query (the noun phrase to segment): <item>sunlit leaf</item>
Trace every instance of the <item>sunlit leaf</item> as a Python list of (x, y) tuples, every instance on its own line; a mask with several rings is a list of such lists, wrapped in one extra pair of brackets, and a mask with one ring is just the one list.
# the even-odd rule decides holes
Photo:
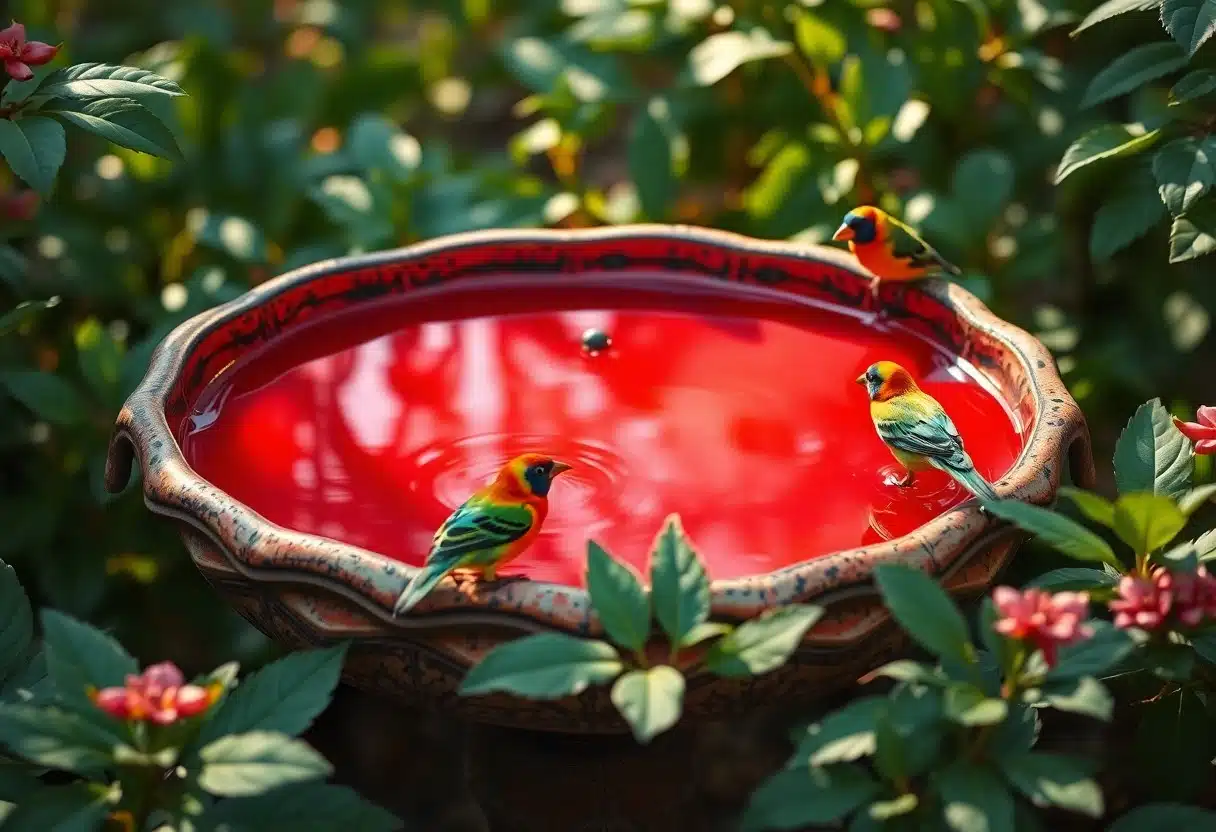
[(711, 35), (692, 49), (689, 56), (692, 77), (699, 86), (710, 86), (717, 83), (743, 64), (785, 55), (791, 51), (792, 46), (789, 42), (775, 40), (767, 30), (757, 27), (748, 32), (736, 31), (721, 32)]
[(1120, 55), (1093, 78), (1085, 92), (1081, 107), (1090, 107), (1128, 93), (1151, 81), (1182, 68), (1187, 62), (1187, 58), (1174, 42), (1167, 41), (1155, 43), (1141, 44)]
[(1135, 154), (1149, 148), (1158, 140), (1160, 134), (1157, 130), (1145, 132), (1140, 125), (1120, 125), (1108, 124), (1091, 130), (1072, 143), (1063, 156), (1055, 173), (1054, 182), (1058, 184), (1080, 169), (1101, 161)]

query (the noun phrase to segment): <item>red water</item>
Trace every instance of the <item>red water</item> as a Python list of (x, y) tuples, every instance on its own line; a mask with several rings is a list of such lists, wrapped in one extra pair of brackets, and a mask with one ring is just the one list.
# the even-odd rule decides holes
[[(715, 578), (747, 576), (911, 531), (967, 495), (942, 473), (925, 473), (907, 490), (890, 484), (895, 463), (874, 432), (864, 390), (853, 381), (873, 361), (889, 358), (906, 366), (952, 415), (980, 471), (993, 480), (1004, 474), (1019, 452), (1021, 440), (1008, 413), (962, 363), (893, 325), (889, 330), (772, 292), (669, 278), (588, 278), (575, 287), (541, 278), (504, 278), (489, 289), (482, 280), (457, 282), (292, 332), (213, 379), (180, 431), (186, 456), (199, 474), (277, 524), (354, 544), (409, 563), (421, 564), (436, 526), (507, 459), (526, 450), (544, 451), (577, 467), (554, 482), (546, 528), (533, 547), (504, 571), (579, 586), (589, 536), (643, 570), (652, 539), (667, 513), (678, 512)], [(580, 336), (587, 327), (600, 327), (612, 337), (612, 348), (596, 356), (584, 353)]]

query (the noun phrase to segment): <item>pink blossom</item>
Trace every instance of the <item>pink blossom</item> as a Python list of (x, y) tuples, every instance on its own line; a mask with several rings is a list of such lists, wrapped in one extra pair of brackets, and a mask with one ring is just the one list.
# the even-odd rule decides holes
[(1154, 568), (1148, 577), (1124, 576), (1119, 583), (1119, 597), (1110, 602), (1109, 607), (1115, 614), (1114, 625), (1123, 629), (1135, 627), (1148, 631), (1157, 630), (1171, 623), (1193, 628), (1208, 619), (1216, 618), (1216, 577), (1209, 574), (1203, 565), (1194, 572), (1172, 572), (1160, 566)]
[(203, 713), (218, 697), (221, 688), (217, 685), (206, 689), (197, 685), (186, 684), (181, 672), (172, 662), (163, 662), (149, 667), (140, 675), (131, 674), (126, 677), (124, 686), (107, 688), (91, 693), (94, 703), (104, 712), (117, 719), (135, 721), (150, 721), (163, 726)]
[(1062, 592), (1053, 594), (1037, 589), (1029, 589), (1021, 592), (1007, 585), (995, 588), (992, 596), (994, 604), (1000, 616), (994, 626), (997, 632), (1010, 638), (1029, 642), (1042, 651), (1048, 666), (1055, 665), (1057, 648), (1091, 637), (1094, 629), (1083, 623), (1088, 613), (1089, 596), (1083, 592)]
[(9, 27), (0, 31), (0, 58), (8, 75), (15, 80), (25, 81), (34, 77), (30, 67), (46, 64), (54, 58), (60, 47), (37, 41), (27, 42), (24, 25), (13, 21)]
[(1186, 422), (1174, 417), (1173, 422), (1180, 432), (1194, 443), (1194, 450), (1196, 454), (1204, 455), (1216, 453), (1216, 407), (1210, 406), (1200, 406), (1196, 413), (1197, 422)]

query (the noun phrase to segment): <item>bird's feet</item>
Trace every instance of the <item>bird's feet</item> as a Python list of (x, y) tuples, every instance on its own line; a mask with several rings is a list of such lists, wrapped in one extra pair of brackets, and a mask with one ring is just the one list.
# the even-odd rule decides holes
[(901, 488), (905, 488), (909, 487), (914, 483), (915, 475), (912, 471), (907, 471), (903, 477), (895, 480), (894, 484)]
[(458, 590), (469, 598), (473, 598), (484, 592), (495, 591), (505, 586), (515, 582), (527, 580), (526, 576), (520, 575), (499, 576), (493, 573), (484, 573), (479, 575), (471, 575), (458, 582)]

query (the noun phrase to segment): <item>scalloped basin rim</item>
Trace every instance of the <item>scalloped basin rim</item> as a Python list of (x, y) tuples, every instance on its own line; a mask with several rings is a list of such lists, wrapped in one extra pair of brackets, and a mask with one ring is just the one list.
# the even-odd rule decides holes
[[(139, 457), (148, 507), (187, 523), (216, 545), (237, 575), (259, 584), (320, 586), (354, 603), (369, 616), (402, 633), (482, 621), (525, 631), (550, 628), (591, 635), (602, 631), (581, 588), (525, 580), (469, 596), (441, 586), (406, 619), (391, 618), (392, 603), (416, 569), (367, 550), (277, 526), (199, 477), (188, 465), (169, 425), (178, 423), (205, 383), (234, 358), (316, 315), (331, 314), (392, 294), (445, 281), (513, 270), (530, 270), (573, 279), (582, 271), (650, 270), (767, 287), (839, 305), (862, 307), (869, 293), (869, 279), (844, 252), (824, 247), (762, 241), (724, 232), (673, 226), (628, 226), (582, 231), (501, 230), (456, 235), (393, 251), (325, 261), (285, 274), (178, 326), (156, 350), (144, 379), (120, 412), (107, 461), (106, 484), (112, 492), (125, 488), (134, 454)], [(957, 285), (927, 280), (918, 285), (883, 284), (879, 300), (893, 318), (967, 359), (987, 377), (1029, 428), (1019, 457), (997, 485), (1000, 495), (1042, 504), (1053, 500), (1064, 467), (1071, 460), (1074, 481), (1093, 482), (1088, 434), (1082, 414), (1066, 390), (1045, 347), (1027, 333), (995, 317), (978, 299)], [(970, 499), (902, 537), (876, 545), (826, 555), (757, 577), (713, 581), (710, 613), (717, 618), (742, 619), (783, 603), (812, 601), (829, 606), (872, 593), (872, 567), (885, 562), (909, 562), (944, 580), (970, 568), (1000, 527)], [(851, 639), (815, 627), (807, 642), (832, 646)], [(982, 585), (1004, 561), (1006, 554), (977, 572)]]

